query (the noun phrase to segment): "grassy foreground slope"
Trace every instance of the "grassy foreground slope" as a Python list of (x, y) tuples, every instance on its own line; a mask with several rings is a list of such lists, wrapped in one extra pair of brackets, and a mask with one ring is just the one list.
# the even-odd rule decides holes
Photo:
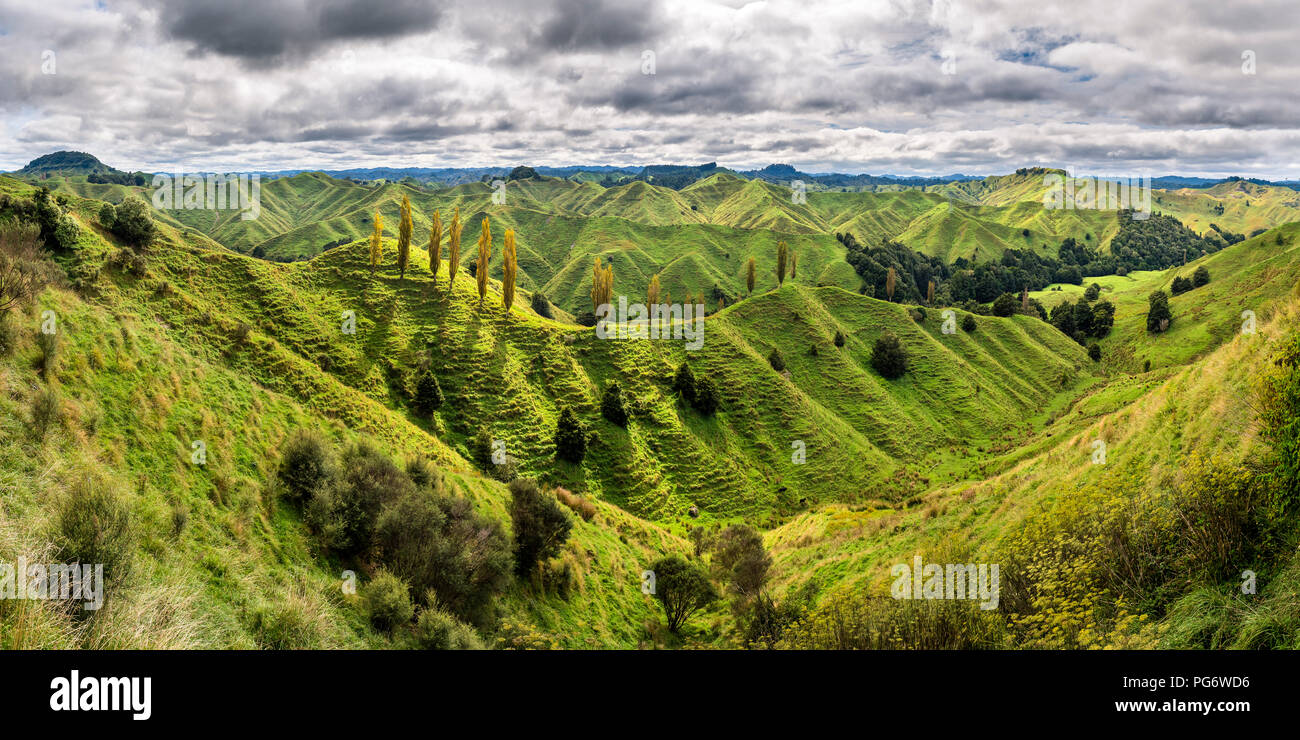
[[(359, 566), (316, 551), (295, 509), (282, 500), (274, 479), (281, 444), (296, 429), (318, 429), (341, 444), (364, 433), (398, 460), (416, 456), (433, 459), (447, 471), (451, 490), (470, 498), (479, 511), (509, 526), (504, 485), (477, 475), (457, 452), (363, 390), (348, 387), (257, 328), (242, 329), (246, 298), (256, 296), (262, 323), (294, 322), (296, 315), (277, 315), (275, 302), (295, 303), (299, 299), (279, 278), (288, 268), (209, 249), (166, 227), (140, 273), (123, 263), (124, 250), (94, 227), (95, 202), (75, 200), (71, 207), (83, 229), (75, 251), (59, 259), (73, 272), (97, 276), (77, 290), (51, 283), (29, 309), (10, 317), (16, 342), (0, 363), (0, 382), (6, 390), (0, 409), (0, 559), (47, 563), (53, 556), (58, 513), (78, 490), (114, 490), (129, 504), (134, 568), (128, 581), (112, 581), (104, 615), (93, 620), (76, 620), (50, 602), (0, 601), (0, 647), (384, 647), (391, 642), (369, 626), (356, 601), (341, 588), (344, 570)], [(578, 520), (562, 557), (579, 584), (564, 598), (515, 582), (501, 603), (506, 620), (524, 622), (568, 647), (632, 647), (639, 642), (655, 605), (640, 592), (639, 570), (663, 553), (687, 549), (685, 542), (604, 502), (590, 521)], [(57, 317), (59, 348), (49, 353), (38, 340), (45, 310)], [(52, 398), (55, 410), (49, 425), (37, 423), (44, 400)], [(5, 193), (30, 194), (27, 187), (0, 179)], [(193, 463), (194, 441), (203, 442), (206, 464)], [(200, 274), (220, 287), (205, 293)], [(220, 280), (238, 280), (239, 291)]]

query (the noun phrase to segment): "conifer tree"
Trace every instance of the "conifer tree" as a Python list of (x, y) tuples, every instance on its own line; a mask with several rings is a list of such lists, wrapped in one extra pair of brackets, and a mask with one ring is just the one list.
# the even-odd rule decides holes
[(797, 253), (792, 250), (790, 252), (790, 277), (793, 281), (797, 276)]
[(479, 298), (479, 305), (481, 306), (486, 293), (491, 252), (491, 236), (489, 219), (485, 216), (482, 222), (480, 236), (477, 245), (476, 268), (475, 276), (477, 283)]
[(779, 241), (777, 246), (776, 269), (776, 273), (778, 280), (778, 288), (782, 286), (784, 281), (787, 267), (788, 257), (788, 247), (785, 241)]
[(409, 264), (411, 235), (413, 227), (409, 197), (404, 194), (400, 210), (398, 249), (397, 259), (399, 270), (399, 279), (404, 279), (404, 274)]
[(504, 235), (503, 268), (502, 295), (505, 308), (508, 313), (512, 306), (515, 294), (515, 285), (517, 273), (517, 256), (514, 230), (507, 230)]
[(370, 252), (369, 252), (371, 276), (373, 276), (382, 259), (382, 240), (383, 222), (381, 213), (377, 210), (374, 215), (373, 228), (370, 243)]
[(428, 247), (429, 257), (429, 268), (436, 287), (436, 279), (441, 266), (441, 254), (442, 226), (440, 214), (436, 209), (432, 218), (431, 230)]

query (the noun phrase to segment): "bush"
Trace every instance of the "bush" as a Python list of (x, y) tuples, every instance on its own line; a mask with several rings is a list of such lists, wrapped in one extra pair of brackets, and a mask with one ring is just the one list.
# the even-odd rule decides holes
[(1085, 291), (1084, 296), (1085, 300), (1090, 302), (1097, 299), (1100, 294), (1101, 287), (1099, 283), (1090, 283)]
[(435, 411), (442, 405), (444, 398), (436, 376), (430, 370), (425, 370), (419, 374), (416, 384), (413, 406), (418, 412), (427, 417)]
[(673, 389), (678, 396), (687, 404), (693, 406), (695, 402), (696, 381), (693, 373), (687, 363), (683, 362), (679, 367), (674, 378)]
[(875, 341), (871, 361), (872, 366), (884, 377), (888, 379), (895, 379), (901, 377), (907, 371), (907, 356), (898, 338), (890, 332), (886, 332)]
[(772, 562), (771, 558), (765, 553), (761, 536), (754, 528), (744, 524), (736, 524), (723, 530), (715, 543), (712, 564), (719, 579), (728, 584), (734, 593), (745, 598), (755, 598), (765, 585)]
[(1172, 315), (1168, 303), (1168, 295), (1161, 291), (1155, 291), (1149, 295), (1149, 308), (1146, 325), (1148, 332), (1162, 332), (1168, 329), (1172, 321)]
[(654, 577), (654, 596), (661, 604), (664, 609), (669, 630), (676, 633), (691, 615), (716, 600), (717, 594), (712, 584), (700, 568), (675, 555), (656, 561), (651, 567)]
[(17, 329), (10, 320), (6, 311), (0, 311), (0, 358), (7, 357), (13, 352), (17, 345), (18, 339), (18, 333)]
[(407, 584), (391, 573), (381, 570), (370, 582), (364, 585), (361, 591), (361, 597), (365, 612), (372, 625), (381, 631), (390, 632), (395, 628), (410, 622), (414, 615), (414, 607), (411, 601)]
[(1004, 317), (1009, 317), (1015, 313), (1019, 303), (1014, 296), (1009, 293), (1001, 293), (994, 302), (992, 307), (992, 311), (995, 316)]
[(478, 515), (467, 498), (449, 495), (441, 490), (412, 489), (381, 513), (375, 529), (375, 547), (378, 558), (388, 570), (409, 583), (415, 593), (427, 595), (434, 592), (440, 606), (461, 620), (486, 628), (496, 619), (495, 600), (506, 587), (510, 570), (510, 546), (505, 534), (496, 522)]
[(415, 633), (417, 644), (424, 650), (484, 650), (484, 644), (472, 627), (457, 620), (454, 616), (434, 607), (426, 607), (421, 612), (417, 621)]
[(841, 331), (837, 330), (834, 337), (834, 346), (842, 348), (845, 344), (845, 336)]
[(116, 208), (110, 203), (105, 202), (101, 207), (98, 216), (99, 222), (107, 229), (111, 231), (115, 228), (116, 220)]
[(967, 333), (974, 332), (977, 328), (977, 323), (973, 315), (967, 313), (963, 318), (961, 325), (962, 329)]
[(277, 475), (278, 480), (283, 484), (290, 499), (301, 502), (311, 499), (316, 492), (327, 486), (334, 474), (335, 466), (332, 451), (327, 441), (319, 433), (309, 430), (297, 430), (285, 445)]
[(57, 391), (52, 388), (42, 388), (37, 391), (32, 399), (32, 429), (38, 439), (44, 439), (52, 428), (59, 426), (62, 422), (62, 402)]
[(155, 235), (155, 226), (150, 210), (150, 206), (138, 197), (132, 195), (124, 199), (122, 203), (117, 206), (112, 232), (126, 243), (139, 247), (147, 247)]
[(774, 347), (768, 357), (768, 360), (772, 368), (777, 372), (782, 372), (787, 368), (782, 354), (779, 349)]
[(587, 444), (586, 431), (570, 407), (564, 407), (558, 420), (554, 440), (557, 458), (575, 464), (580, 464), (585, 456)]
[(1101, 348), (1097, 342), (1091, 342), (1088, 347), (1088, 355), (1092, 361), (1099, 361), (1101, 358)]
[(601, 406), (602, 415), (610, 422), (621, 427), (626, 427), (628, 422), (628, 411), (623, 399), (621, 386), (615, 381), (611, 381), (605, 388), (602, 395)]
[(1207, 268), (1203, 265), (1196, 269), (1193, 275), (1192, 281), (1194, 289), (1210, 283), (1210, 274)]
[(531, 299), (531, 306), (533, 311), (544, 318), (553, 319), (554, 317), (552, 305), (545, 295), (540, 292), (533, 292)]
[(517, 479), (508, 486), (511, 494), (510, 513), (513, 527), (515, 566), (516, 573), (522, 576), (527, 575), (539, 561), (555, 556), (567, 539), (573, 525), (571, 520), (554, 498), (542, 494), (535, 481), (528, 479)]
[(1193, 288), (1192, 282), (1190, 279), (1179, 276), (1174, 278), (1171, 285), (1171, 293), (1176, 296), (1189, 291)]
[(401, 499), (415, 490), (414, 484), (392, 460), (365, 441), (354, 444), (343, 456), (340, 466), (342, 473), (333, 485), (316, 493), (306, 511), (308, 521), (322, 536), (323, 543), (344, 554), (358, 554), (370, 545), (379, 514), (385, 505)]
[(713, 416), (719, 408), (720, 398), (716, 386), (709, 375), (700, 376), (696, 387), (695, 396), (695, 408), (703, 416)]
[(60, 560), (66, 564), (103, 564), (104, 582), (118, 586), (129, 578), (136, 542), (129, 505), (106, 481), (92, 475), (77, 479), (56, 516), (56, 528), (52, 538), (57, 546)]

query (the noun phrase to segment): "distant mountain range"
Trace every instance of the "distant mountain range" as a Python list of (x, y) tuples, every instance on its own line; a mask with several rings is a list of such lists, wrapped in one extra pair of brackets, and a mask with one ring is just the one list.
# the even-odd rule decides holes
[[(802, 181), (812, 190), (842, 189), (865, 190), (925, 187), (985, 179), (980, 175), (953, 174), (935, 177), (803, 172), (788, 164), (771, 164), (761, 169), (739, 171), (719, 166), (714, 162), (700, 165), (592, 166), (533, 167), (539, 176), (594, 182), (606, 186), (642, 181), (678, 190), (719, 173), (728, 173), (741, 178), (788, 185), (793, 181)], [(265, 170), (253, 171), (267, 179), (287, 177), (309, 172), (321, 172), (335, 178), (359, 181), (398, 181), (407, 180), (451, 186), (509, 176), (513, 167), (444, 168), (410, 167), (374, 167), (370, 168)], [(36, 158), (12, 175), (37, 178), (84, 175), (96, 182), (120, 184), (138, 184), (153, 173), (121, 171), (105, 164), (91, 154), (73, 151), (59, 151)], [(1160, 189), (1209, 188), (1221, 183), (1243, 181), (1261, 185), (1273, 185), (1300, 189), (1300, 180), (1273, 181), (1242, 177), (1209, 178), (1169, 175), (1152, 178), (1152, 186)]]

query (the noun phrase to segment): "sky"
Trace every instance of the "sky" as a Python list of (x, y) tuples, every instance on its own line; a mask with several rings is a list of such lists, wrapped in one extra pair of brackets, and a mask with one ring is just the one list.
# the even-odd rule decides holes
[(1300, 169), (1300, 1), (1096, 0), (1001, 2), (990, 0), (800, 0), (789, 2), (678, 0), (320, 0), (64, 1), (0, 0), (0, 169), (14, 170), (37, 156), (64, 148), (88, 152), (120, 170), (225, 171), (368, 167), (439, 167), (688, 164), (711, 162), (741, 170), (783, 162), (804, 171), (911, 175), (998, 174), (1029, 166), (1064, 167), (1075, 173), (1127, 177), (1170, 174), (1294, 179)]

